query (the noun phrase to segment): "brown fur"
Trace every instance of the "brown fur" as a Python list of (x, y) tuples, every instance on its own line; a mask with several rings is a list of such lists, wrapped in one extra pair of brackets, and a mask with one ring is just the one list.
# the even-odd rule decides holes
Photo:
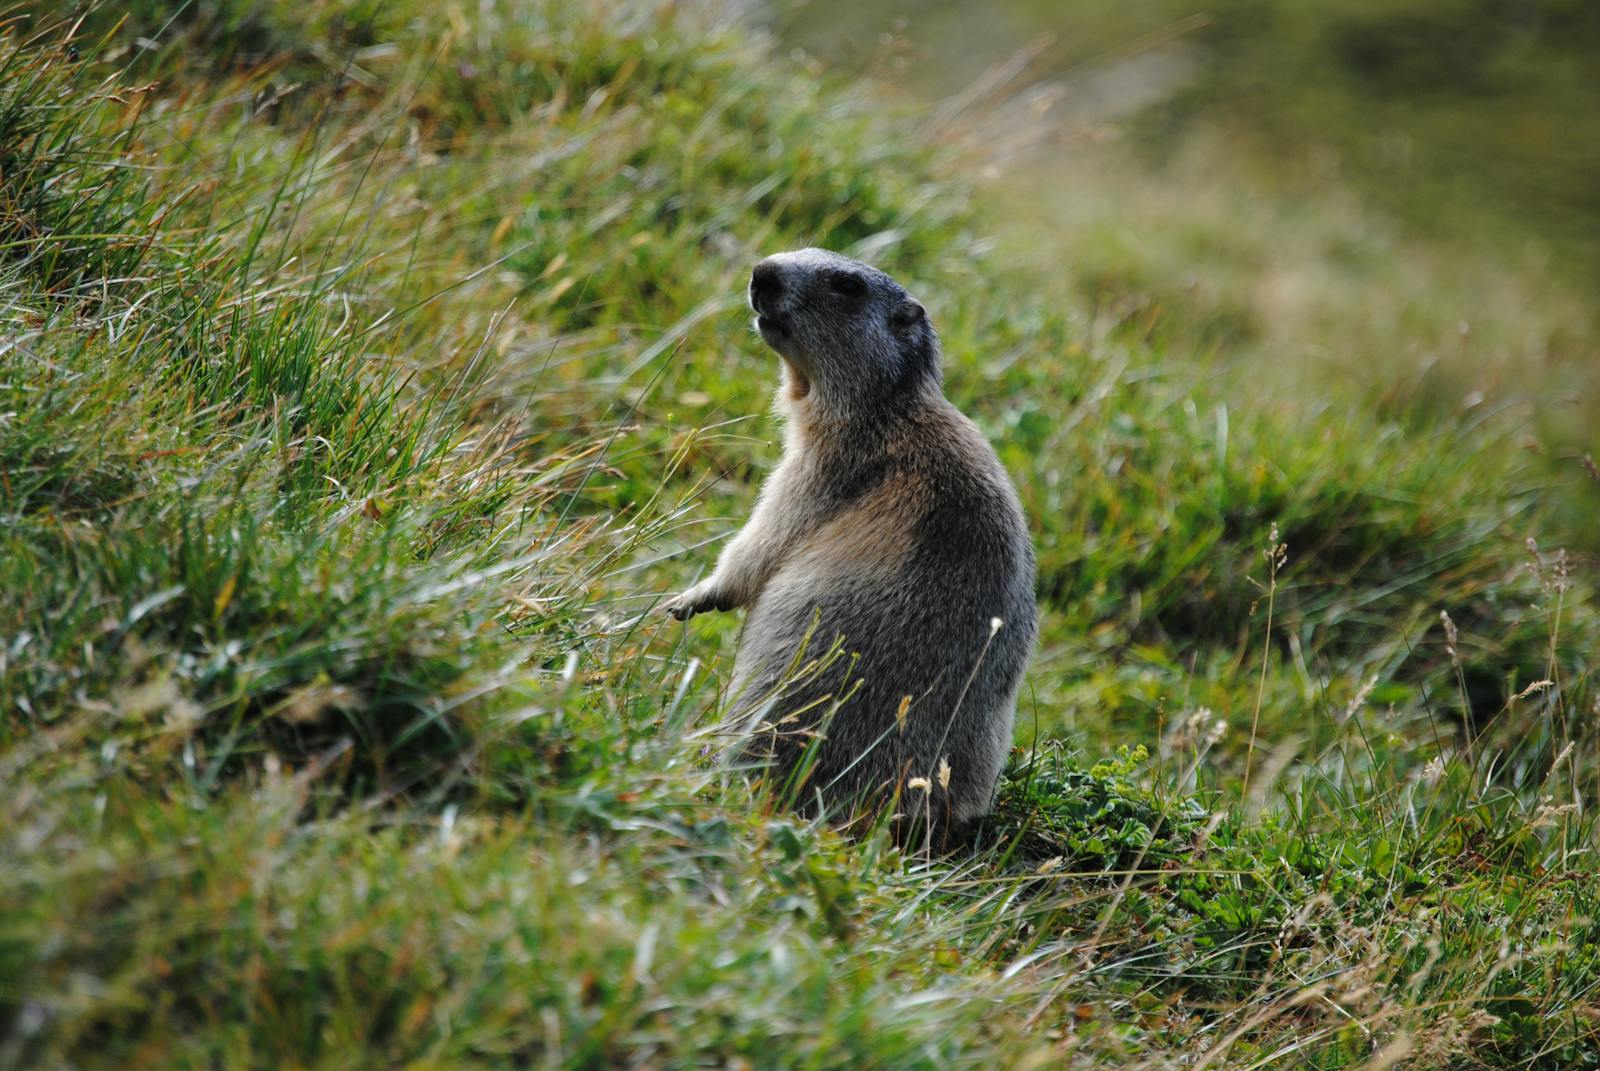
[[(751, 293), (761, 334), (785, 359), (777, 406), (787, 419), (784, 458), (764, 485), (751, 519), (724, 552), (713, 575), (667, 605), (681, 619), (706, 610), (748, 609), (729, 693), (748, 739), (744, 754), (770, 764), (802, 799), (818, 799), (836, 816), (902, 796), (910, 784), (930, 786), (911, 808), (943, 825), (983, 814), (1007, 751), (1017, 690), (1034, 639), (1033, 554), (1015, 492), (982, 433), (941, 395), (937, 340), (921, 308), (888, 275), (834, 254), (811, 249), (764, 260), (753, 275)], [(843, 657), (822, 658), (830, 648), (842, 649)]]

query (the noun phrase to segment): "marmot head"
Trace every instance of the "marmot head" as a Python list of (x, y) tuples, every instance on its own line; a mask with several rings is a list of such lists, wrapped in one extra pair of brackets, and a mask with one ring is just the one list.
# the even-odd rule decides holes
[(922, 307), (888, 274), (858, 261), (826, 250), (812, 248), (778, 254), (764, 259), (754, 267), (749, 288), (749, 302), (756, 314), (755, 327), (763, 339), (784, 358), (790, 373), (791, 395), (799, 399), (814, 391), (818, 403), (827, 410), (853, 414), (897, 405), (938, 387), (941, 380), (938, 338)]

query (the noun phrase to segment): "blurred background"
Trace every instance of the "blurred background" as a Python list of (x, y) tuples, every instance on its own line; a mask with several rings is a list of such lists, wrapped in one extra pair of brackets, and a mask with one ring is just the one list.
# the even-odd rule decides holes
[(1600, 448), (1593, 413), (1600, 398), (1600, 319), (1592, 296), (1600, 279), (1600, 5), (1587, 0), (1155, 0), (1141, 2), (814, 0), (757, 7), (755, 15), (786, 47), (836, 69), (876, 73), (953, 153), (978, 160), (1006, 255), (1052, 268), (1105, 327), (1135, 320), (1206, 362), (1243, 368), (1260, 401), (1340, 398), (1414, 426), (1508, 415), (1527, 427), (1526, 448), (1546, 456), (1553, 479), (1589, 482), (1584, 456)]

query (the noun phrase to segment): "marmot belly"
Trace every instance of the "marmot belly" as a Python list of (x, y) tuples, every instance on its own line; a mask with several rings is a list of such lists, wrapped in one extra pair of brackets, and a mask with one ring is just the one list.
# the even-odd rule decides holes
[(958, 821), (983, 813), (1010, 744), (1016, 690), (1034, 634), (1031, 556), (989, 509), (986, 514), (958, 510), (961, 531), (930, 533), (927, 520), (947, 511), (890, 512), (869, 500), (820, 532), (773, 576), (748, 612), (735, 665), (733, 692), (748, 728), (759, 724), (746, 753), (772, 761), (780, 778), (793, 774), (809, 746), (813, 748), (800, 798), (820, 795), (836, 809), (857, 797), (883, 798), (883, 791), (920, 776), (946, 790), (940, 771), (947, 768), (949, 809)]

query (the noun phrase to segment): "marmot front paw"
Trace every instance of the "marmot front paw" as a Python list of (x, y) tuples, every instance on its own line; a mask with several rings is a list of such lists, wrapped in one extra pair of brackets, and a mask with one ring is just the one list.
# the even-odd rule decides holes
[(708, 580), (694, 586), (667, 602), (663, 609), (677, 620), (686, 620), (698, 613), (729, 610), (738, 607), (739, 602), (731, 597), (727, 589), (719, 585), (715, 586)]
[(682, 621), (687, 620), (707, 607), (699, 588), (695, 587), (688, 590), (669, 600), (663, 607), (666, 613), (670, 614), (674, 619)]

